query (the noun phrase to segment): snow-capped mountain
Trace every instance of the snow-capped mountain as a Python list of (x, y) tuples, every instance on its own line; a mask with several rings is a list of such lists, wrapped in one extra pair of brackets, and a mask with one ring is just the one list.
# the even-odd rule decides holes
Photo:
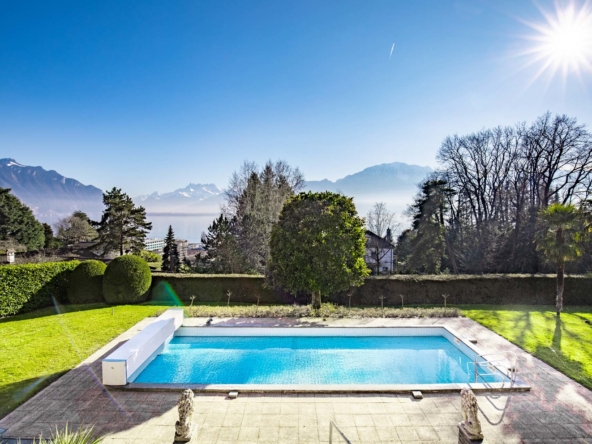
[(185, 187), (177, 189), (171, 192), (161, 193), (157, 192), (147, 195), (139, 196), (134, 199), (136, 203), (146, 208), (147, 212), (157, 213), (158, 212), (185, 212), (189, 213), (218, 211), (223, 197), (223, 191), (214, 184), (197, 184), (191, 183)]
[(39, 166), (29, 166), (23, 165), (10, 158), (0, 159), (0, 188), (11, 188), (13, 194), (32, 209), (38, 219), (44, 222), (52, 223), (76, 210), (84, 211), (92, 218), (99, 218), (103, 208), (101, 190), (91, 185), (85, 185), (75, 179), (67, 178), (52, 170), (46, 170)]

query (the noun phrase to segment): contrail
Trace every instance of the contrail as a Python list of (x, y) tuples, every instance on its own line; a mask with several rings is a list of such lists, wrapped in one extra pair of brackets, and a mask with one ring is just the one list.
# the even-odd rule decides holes
[(395, 44), (396, 43), (393, 43), (391, 49), (389, 59), (390, 60), (392, 56)]

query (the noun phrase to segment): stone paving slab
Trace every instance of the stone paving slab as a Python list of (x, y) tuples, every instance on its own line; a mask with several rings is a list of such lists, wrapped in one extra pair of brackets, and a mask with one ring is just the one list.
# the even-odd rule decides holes
[[(236, 399), (228, 399), (225, 394), (197, 394), (194, 419), (200, 427), (193, 443), (237, 444), (258, 443), (327, 443), (329, 438), (329, 423), (333, 419), (353, 443), (458, 443), (457, 423), (461, 420), (460, 397), (457, 393), (427, 394), (421, 400), (414, 400), (410, 394), (242, 394)], [(217, 326), (330, 325), (396, 326), (441, 324), (450, 327), (465, 337), (477, 338), (480, 348), (489, 352), (511, 350), (519, 355), (522, 378), (533, 387), (530, 392), (477, 394), (480, 410), (480, 416), (486, 443), (592, 443), (592, 392), (472, 320), (464, 318), (438, 319), (385, 319), (333, 320), (223, 319), (214, 321)], [(49, 437), (54, 427), (93, 425), (96, 435), (106, 436), (105, 444), (149, 443), (172, 443), (177, 416), (176, 405), (179, 394), (167, 392), (145, 392), (107, 389), (101, 385), (101, 359), (154, 319), (145, 319), (94, 354), (78, 366), (1, 420), (0, 428), (5, 430), (1, 438), (8, 444), (19, 438)], [(203, 325), (206, 319), (190, 319), (196, 325)]]

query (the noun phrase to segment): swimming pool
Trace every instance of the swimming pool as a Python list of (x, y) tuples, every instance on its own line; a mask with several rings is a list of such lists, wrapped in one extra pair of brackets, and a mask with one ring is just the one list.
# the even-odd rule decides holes
[(410, 325), (397, 327), (339, 326), (231, 326), (225, 325), (207, 326), (204, 320), (185, 320), (182, 308), (171, 308), (144, 327), (102, 360), (102, 381), (106, 386), (148, 390), (176, 390), (184, 388), (207, 392), (241, 391), (248, 392), (388, 392), (399, 393), (411, 390), (438, 391), (459, 390), (469, 385), (474, 390), (529, 390), (529, 386), (516, 379), (516, 361), (508, 365), (504, 359), (493, 361), (466, 339), (444, 325)]
[[(135, 379), (135, 383), (181, 384), (297, 384), (323, 385), (328, 384), (435, 384), (468, 383), (474, 380), (474, 361), (443, 335), (429, 336), (187, 336), (174, 337), (165, 349), (152, 360)], [(486, 377), (491, 382), (498, 382), (500, 378)]]

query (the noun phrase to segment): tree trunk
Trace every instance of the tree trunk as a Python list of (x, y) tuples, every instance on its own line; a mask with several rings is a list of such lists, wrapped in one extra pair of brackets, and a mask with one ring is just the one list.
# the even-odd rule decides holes
[(563, 308), (563, 302), (564, 280), (564, 264), (562, 261), (558, 263), (557, 270), (557, 287), (556, 308), (557, 316), (560, 316), (561, 312)]
[(321, 292), (319, 291), (314, 291), (316, 292), (312, 292), (312, 308), (315, 309), (320, 309), (321, 307)]

